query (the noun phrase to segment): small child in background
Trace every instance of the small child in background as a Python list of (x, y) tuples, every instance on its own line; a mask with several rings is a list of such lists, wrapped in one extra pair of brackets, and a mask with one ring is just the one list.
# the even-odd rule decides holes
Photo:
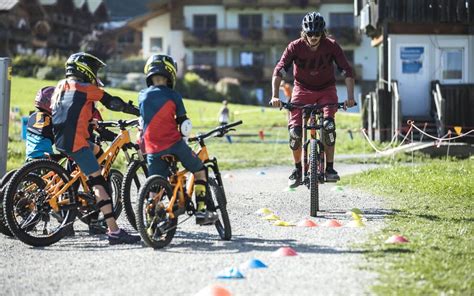
[(226, 125), (229, 121), (229, 110), (227, 106), (228, 104), (227, 100), (223, 100), (223, 105), (219, 112), (219, 116), (218, 121), (221, 126), (224, 125)]
[(40, 158), (46, 158), (53, 153), (54, 136), (52, 128), (51, 102), (51, 98), (56, 87), (48, 86), (39, 90), (36, 95), (34, 102), (35, 102), (36, 112), (31, 114), (28, 120), (26, 138), (26, 159), (27, 161)]

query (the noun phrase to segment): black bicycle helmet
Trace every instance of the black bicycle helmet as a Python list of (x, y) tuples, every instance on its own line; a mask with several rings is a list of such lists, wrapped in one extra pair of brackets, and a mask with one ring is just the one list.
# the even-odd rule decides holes
[(103, 86), (102, 82), (98, 79), (97, 74), (100, 68), (101, 68), (107, 65), (98, 58), (90, 54), (82, 52), (80, 52), (71, 55), (66, 62), (65, 66), (66, 68), (66, 78), (70, 76), (74, 76), (84, 81), (84, 82), (95, 83), (100, 86)]
[(311, 12), (306, 14), (302, 21), (302, 28), (303, 32), (308, 33), (323, 33), (325, 29), (325, 21), (323, 17), (320, 13), (315, 12)]
[(160, 75), (166, 77), (168, 80), (168, 87), (174, 89), (176, 81), (177, 65), (171, 56), (156, 54), (158, 55), (153, 55), (149, 57), (146, 63), (144, 68), (144, 72), (146, 76), (146, 80), (147, 86), (151, 86), (152, 82), (151, 77), (154, 75)]

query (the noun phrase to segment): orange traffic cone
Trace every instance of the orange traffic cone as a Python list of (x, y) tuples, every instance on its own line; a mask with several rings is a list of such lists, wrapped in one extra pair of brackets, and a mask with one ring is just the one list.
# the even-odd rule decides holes
[(396, 244), (408, 243), (409, 241), (408, 239), (400, 235), (393, 235), (385, 241), (385, 243)]
[(290, 247), (282, 247), (273, 253), (273, 256), (278, 257), (295, 256), (297, 256), (298, 255), (296, 251)]
[(309, 219), (304, 219), (297, 223), (297, 226), (302, 227), (315, 227), (319, 225), (315, 222)]
[(221, 286), (216, 284), (212, 285), (210, 285), (204, 288), (198, 292), (195, 296), (230, 296), (232, 295), (228, 290)]
[(323, 226), (337, 228), (335, 227), (340, 227), (343, 225), (340, 222), (335, 219), (333, 219), (326, 221), (323, 225)]

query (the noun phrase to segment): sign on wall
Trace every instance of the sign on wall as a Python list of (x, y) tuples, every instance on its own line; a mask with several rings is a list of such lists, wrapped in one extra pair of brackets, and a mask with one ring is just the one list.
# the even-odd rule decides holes
[(425, 47), (400, 47), (400, 56), (402, 67), (402, 74), (422, 74), (423, 72), (424, 48)]

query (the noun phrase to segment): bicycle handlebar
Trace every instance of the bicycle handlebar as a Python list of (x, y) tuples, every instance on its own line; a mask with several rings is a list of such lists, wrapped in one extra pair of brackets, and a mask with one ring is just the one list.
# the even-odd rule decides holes
[(119, 127), (122, 129), (131, 126), (138, 126), (139, 124), (139, 119), (137, 118), (135, 119), (128, 120), (108, 121), (99, 121), (98, 124), (99, 127)]
[(235, 122), (225, 125), (220, 126), (204, 134), (201, 134), (195, 137), (188, 138), (188, 142), (197, 142), (214, 135), (219, 137), (223, 136), (228, 132), (232, 129), (231, 128), (239, 125), (243, 123), (243, 122), (244, 121), (240, 120), (236, 122)]
[[(344, 101), (340, 103), (324, 104), (296, 104), (289, 102), (290, 103), (281, 102), (282, 106), (282, 108), (284, 108), (291, 111), (293, 109), (299, 109), (315, 111), (316, 110), (321, 110), (325, 107), (336, 107), (339, 109), (343, 109), (345, 105)], [(358, 104), (355, 102), (354, 107)]]

